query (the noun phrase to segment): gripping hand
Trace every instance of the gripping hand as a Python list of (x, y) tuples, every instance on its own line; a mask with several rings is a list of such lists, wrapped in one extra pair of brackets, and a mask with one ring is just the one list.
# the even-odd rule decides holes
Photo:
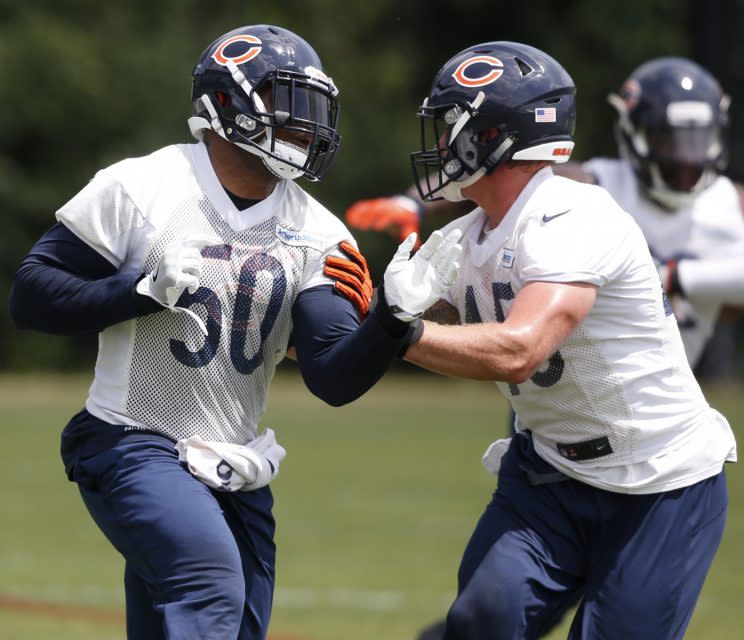
[(363, 230), (385, 231), (400, 241), (406, 238), (412, 233), (418, 233), (423, 207), (413, 199), (404, 195), (399, 196), (361, 200), (352, 205), (346, 212), (345, 217), (350, 226)]
[(441, 231), (435, 231), (413, 257), (409, 257), (416, 240), (416, 234), (409, 235), (401, 244), (386, 270), (384, 276), (384, 290), (385, 300), (391, 313), (402, 322), (412, 322), (438, 300), (453, 283), (459, 271), (458, 257), (462, 247), (458, 244), (462, 231), (454, 229), (445, 238)]
[(214, 240), (190, 239), (167, 248), (153, 271), (137, 283), (136, 289), (137, 293), (150, 297), (163, 306), (175, 312), (185, 312), (196, 321), (202, 333), (207, 334), (206, 327), (200, 317), (188, 309), (176, 307), (176, 302), (186, 289), (193, 294), (199, 287), (203, 264), (201, 249), (210, 244), (215, 244)]
[(339, 245), (339, 250), (349, 257), (347, 259), (331, 255), (327, 256), (323, 272), (327, 276), (335, 280), (334, 286), (337, 291), (348, 299), (354, 304), (361, 319), (365, 318), (368, 314), (373, 290), (373, 284), (365, 258), (349, 241), (342, 241)]

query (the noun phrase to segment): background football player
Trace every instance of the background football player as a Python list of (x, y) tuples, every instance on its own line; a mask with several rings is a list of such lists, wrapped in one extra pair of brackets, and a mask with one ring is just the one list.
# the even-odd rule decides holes
[(127, 159), (102, 170), (56, 214), (58, 222), (39, 240), (18, 269), (11, 294), (11, 311), (17, 326), (58, 334), (100, 332), (95, 376), (84, 409), (72, 418), (62, 434), (62, 455), (68, 478), (76, 483), (90, 515), (126, 561), (127, 636), (134, 639), (262, 640), (267, 633), (274, 583), (273, 500), (269, 486), (285, 453), (270, 430), (257, 434), (274, 370), (292, 343), (303, 378), (313, 393), (332, 405), (341, 405), (365, 393), (418, 335), (420, 314), (452, 281), (457, 271), (455, 237), (436, 236), (409, 261), (414, 235), (396, 254), (385, 278), (386, 296), (368, 316), (371, 285), (364, 261), (342, 222), (292, 181), (297, 178), (322, 179), (339, 149), (337, 89), (309, 43), (281, 27), (259, 25), (239, 28), (218, 38), (203, 52), (193, 71), (193, 113), (188, 124), (198, 143), (167, 146), (145, 157)]

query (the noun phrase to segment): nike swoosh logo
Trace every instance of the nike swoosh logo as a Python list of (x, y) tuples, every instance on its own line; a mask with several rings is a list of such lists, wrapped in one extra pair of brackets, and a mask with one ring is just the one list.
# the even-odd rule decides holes
[(154, 284), (157, 280), (157, 279), (159, 272), (160, 263), (157, 264), (156, 269), (152, 276), (152, 281)]
[(556, 218), (566, 214), (570, 212), (572, 210), (570, 209), (554, 214), (550, 216), (544, 214), (542, 220), (546, 223)]

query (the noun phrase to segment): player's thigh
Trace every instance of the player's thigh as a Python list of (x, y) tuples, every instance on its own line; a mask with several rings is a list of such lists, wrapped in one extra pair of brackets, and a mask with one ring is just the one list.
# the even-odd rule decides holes
[(726, 518), (727, 500), (725, 476), (721, 474), (685, 488), (654, 496), (628, 496), (620, 498), (628, 503), (648, 501), (648, 509), (624, 508), (625, 522), (618, 521), (612, 529), (617, 535), (608, 537), (604, 558), (598, 556), (588, 579), (586, 599), (577, 615), (571, 637), (604, 640), (626, 639), (671, 640), (683, 637), (709, 569), (722, 537)]
[(448, 615), (447, 638), (525, 638), (536, 637), (550, 627), (574, 602), (583, 582), (583, 549), (576, 535), (576, 525), (567, 509), (560, 505), (576, 500), (572, 482), (535, 485), (528, 480), (527, 471), (551, 475), (555, 471), (539, 459), (533, 459), (534, 452), (522, 435), (518, 436), (503, 459), (499, 479), (499, 488), (478, 523), (464, 553), (458, 577), (458, 596)]
[(536, 454), (529, 435), (518, 434), (513, 437), (508, 449), (502, 459), (498, 479), (498, 488), (476, 526), (464, 553), (458, 576), (460, 589), (464, 588), (472, 575), (496, 544), (510, 547), (510, 551), (529, 558), (559, 572), (566, 572), (577, 577), (583, 571), (584, 546), (580, 542), (580, 531), (583, 512), (591, 508), (581, 486), (560, 473)]
[(529, 532), (516, 527), (503, 533), (480, 562), (451, 607), (447, 620), (448, 632), (447, 638), (467, 638), (471, 640), (510, 640), (520, 638), (537, 638), (550, 629), (574, 603), (581, 584), (581, 579), (557, 565), (550, 552)]
[(219, 580), (226, 586), (234, 582), (242, 587), (242, 572), (239, 551), (217, 501), (207, 488), (187, 472), (178, 461), (177, 454), (171, 443), (161, 438), (144, 438), (122, 441), (113, 448), (80, 463), (78, 471), (81, 495), (94, 520), (136, 573), (148, 584), (155, 600), (174, 600), (211, 577)]

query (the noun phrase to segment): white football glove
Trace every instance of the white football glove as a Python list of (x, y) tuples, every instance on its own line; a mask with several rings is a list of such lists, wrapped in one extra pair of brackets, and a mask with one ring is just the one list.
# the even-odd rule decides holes
[(279, 465), (286, 455), (286, 450), (276, 441), (273, 429), (266, 429), (262, 435), (244, 445), (213, 441), (204, 441), (198, 436), (192, 436), (178, 441), (175, 446), (179, 454), (179, 461), (185, 462), (190, 473), (209, 487), (224, 491), (252, 491), (268, 484), (279, 474)]
[(408, 257), (416, 241), (416, 233), (411, 233), (400, 245), (384, 274), (384, 287), (385, 299), (392, 314), (401, 321), (412, 322), (438, 300), (454, 282), (459, 272), (459, 266), (457, 259), (461, 252), (461, 247), (458, 243), (462, 234), (460, 230), (454, 229), (445, 238), (440, 230), (435, 231), (412, 258)]
[(171, 311), (185, 313), (195, 320), (203, 334), (207, 336), (207, 329), (200, 317), (191, 310), (175, 306), (177, 301), (186, 288), (191, 294), (195, 293), (199, 287), (203, 264), (201, 249), (208, 245), (218, 243), (220, 240), (190, 239), (167, 248), (152, 273), (140, 280), (136, 287), (136, 291), (140, 294), (150, 297)]
[(509, 447), (511, 442), (511, 438), (497, 440), (490, 444), (482, 457), (482, 463), (486, 470), (495, 475), (498, 475), (500, 468), (502, 459)]

